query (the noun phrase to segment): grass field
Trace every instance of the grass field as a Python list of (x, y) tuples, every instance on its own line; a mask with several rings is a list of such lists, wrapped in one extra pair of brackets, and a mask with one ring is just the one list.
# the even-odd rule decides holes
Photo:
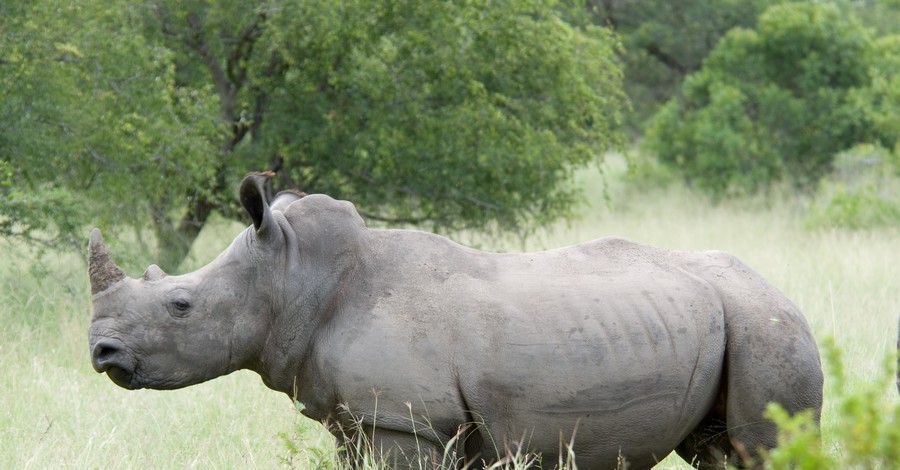
[[(287, 435), (309, 449), (294, 457), (293, 465), (305, 468), (332, 444), (319, 426), (297, 414), (288, 398), (265, 388), (255, 373), (241, 372), (187, 389), (167, 392), (123, 390), (92, 370), (88, 356), (89, 291), (83, 262), (73, 255), (47, 255), (39, 257), (17, 245), (1, 244), (0, 275), (0, 468), (106, 468), (269, 468), (284, 465), (289, 453), (282, 436)], [(588, 189), (588, 200), (578, 221), (549, 228), (524, 241), (480, 240), (481, 247), (506, 250), (551, 248), (613, 234), (672, 249), (718, 249), (734, 253), (784, 291), (805, 313), (818, 339), (834, 336), (852, 376), (866, 380), (878, 374), (884, 355), (895, 347), (900, 309), (900, 230), (896, 228), (859, 231), (805, 229), (802, 202), (790, 196), (777, 201), (732, 201), (714, 205), (702, 197), (680, 188), (654, 189), (625, 186), (622, 164), (616, 160), (607, 170), (609, 205), (603, 200), (603, 179), (595, 171), (580, 172), (578, 181)], [(212, 258), (231, 240), (241, 226), (219, 222), (205, 231), (190, 262), (193, 268)], [(829, 429), (843, 425), (831, 419), (832, 412), (826, 400), (823, 423), (825, 445), (830, 445)], [(680, 467), (676, 459), (669, 458), (659, 468)], [(127, 248), (110, 243), (113, 257), (124, 256), (114, 250)], [(886, 399), (896, 400), (896, 394), (886, 390)]]

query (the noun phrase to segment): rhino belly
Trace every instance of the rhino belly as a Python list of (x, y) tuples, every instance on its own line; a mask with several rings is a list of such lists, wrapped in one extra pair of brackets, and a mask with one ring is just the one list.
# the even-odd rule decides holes
[[(555, 459), (554, 450), (572, 441), (578, 464), (585, 468), (614, 467), (620, 452), (635, 466), (650, 465), (663, 458), (706, 416), (718, 393), (724, 349), (724, 316), (717, 298), (704, 289), (666, 289), (631, 291), (610, 286), (619, 295), (579, 296), (558, 303), (555, 315), (546, 315), (546, 305), (531, 313), (530, 321), (515, 321), (495, 333), (484, 348), (480, 365), (461, 386), (466, 404), (491, 435), (487, 442), (527, 442), (530, 448), (543, 450), (545, 459)], [(529, 314), (527, 308), (509, 315)]]

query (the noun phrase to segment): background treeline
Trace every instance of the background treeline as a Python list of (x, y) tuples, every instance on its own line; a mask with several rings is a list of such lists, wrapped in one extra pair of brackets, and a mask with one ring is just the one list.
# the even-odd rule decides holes
[(156, 261), (171, 269), (179, 264), (212, 214), (240, 219), (233, 194), (236, 183), (247, 170), (276, 169), (278, 185), (353, 200), (369, 220), (418, 225), (440, 230), (526, 230), (569, 215), (581, 192), (571, 181), (572, 172), (615, 149), (628, 152), (639, 180), (682, 181), (717, 198), (790, 190), (811, 196), (809, 223), (866, 226), (900, 221), (900, 197), (895, 189), (900, 157), (900, 0), (782, 2), (769, 0), (418, 1), (225, 0), (221, 1), (40, 0), (0, 3), (0, 236), (22, 238), (47, 246), (82, 246), (86, 222), (117, 231), (132, 230), (142, 241), (152, 230)]

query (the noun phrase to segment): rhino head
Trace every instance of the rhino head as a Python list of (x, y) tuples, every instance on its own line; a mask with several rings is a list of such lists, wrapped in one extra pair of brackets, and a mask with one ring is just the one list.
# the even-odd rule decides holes
[[(139, 279), (130, 278), (110, 259), (98, 228), (92, 231), (89, 244), (89, 273), (93, 298), (93, 316), (89, 331), (90, 353), (93, 367), (121, 387), (132, 389), (142, 388), (171, 389), (192, 385), (244, 368), (258, 370), (263, 359), (261, 350), (268, 341), (276, 307), (284, 304), (284, 295), (278, 292), (276, 278), (290, 268), (296, 242), (293, 230), (280, 211), (272, 211), (265, 200), (267, 175), (257, 174), (245, 177), (240, 190), (240, 201), (253, 220), (253, 225), (239, 235), (225, 251), (201, 269), (184, 275), (168, 275), (152, 264)], [(289, 195), (287, 199), (299, 199), (299, 195)], [(288, 205), (282, 200), (277, 202), (282, 206)]]

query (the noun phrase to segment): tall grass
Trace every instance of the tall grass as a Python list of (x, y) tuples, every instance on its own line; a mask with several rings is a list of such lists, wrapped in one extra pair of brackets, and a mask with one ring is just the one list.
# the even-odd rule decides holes
[[(84, 263), (75, 255), (37, 255), (18, 245), (3, 244), (0, 275), (0, 468), (114, 467), (147, 467), (160, 468), (215, 467), (270, 468), (286, 464), (304, 469), (330, 462), (331, 439), (319, 425), (297, 414), (288, 398), (264, 387), (255, 373), (241, 372), (181, 391), (124, 391), (91, 369), (87, 348), (90, 301)], [(588, 200), (578, 221), (548, 228), (525, 240), (484, 240), (475, 235), (461, 237), (488, 249), (513, 250), (557, 247), (611, 234), (672, 249), (717, 249), (735, 253), (793, 299), (805, 313), (817, 338), (833, 337), (844, 357), (844, 374), (862, 382), (877, 377), (885, 354), (895, 346), (900, 305), (900, 232), (896, 226), (869, 230), (809, 229), (804, 226), (804, 202), (788, 195), (781, 199), (732, 201), (716, 204), (683, 188), (626, 184), (624, 165), (616, 159), (605, 167), (606, 177), (593, 170), (580, 173), (578, 183), (587, 187)], [(241, 226), (220, 221), (205, 230), (190, 263), (194, 267), (208, 261), (228, 244)], [(829, 431), (839, 426), (827, 392), (823, 420), (824, 445), (840, 452)], [(677, 458), (668, 458), (659, 468), (686, 468)], [(112, 244), (114, 258), (128, 248)], [(895, 391), (885, 390), (885, 400), (896, 400)]]
[[(169, 393), (146, 391), (127, 392), (92, 370), (89, 359), (87, 333), (90, 316), (90, 298), (85, 263), (74, 254), (40, 256), (19, 246), (4, 245), (7, 255), (0, 268), (0, 435), (0, 468), (153, 468), (214, 467), (270, 468), (278, 466), (285, 453), (276, 432), (305, 425), (285, 397), (266, 388), (254, 373), (239, 372), (212, 382)], [(228, 235), (211, 232), (199, 247), (210, 246), (209, 251), (196, 256), (208, 259), (224, 247), (235, 230), (227, 226)], [(315, 423), (308, 422), (313, 432), (321, 432)]]

